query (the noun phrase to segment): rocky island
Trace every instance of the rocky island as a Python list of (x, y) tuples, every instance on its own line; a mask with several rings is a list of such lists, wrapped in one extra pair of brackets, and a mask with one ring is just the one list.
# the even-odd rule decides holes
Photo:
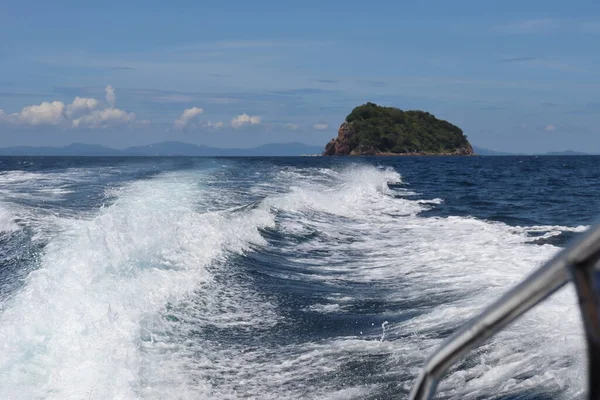
[(460, 128), (446, 121), (438, 119), (430, 113), (422, 111), (405, 111), (392, 107), (383, 107), (370, 102), (353, 109), (339, 129), (337, 138), (332, 139), (325, 147), (324, 156), (365, 155), (387, 155), (391, 156), (402, 155), (474, 155), (473, 148)]

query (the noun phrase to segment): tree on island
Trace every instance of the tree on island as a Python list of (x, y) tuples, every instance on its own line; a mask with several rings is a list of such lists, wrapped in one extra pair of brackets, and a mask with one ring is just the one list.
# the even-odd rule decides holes
[(327, 144), (324, 155), (401, 155), (411, 154), (444, 155), (470, 155), (474, 154), (470, 144), (460, 128), (446, 121), (438, 119), (430, 113), (423, 111), (405, 111), (392, 107), (385, 107), (369, 102), (353, 109), (339, 129), (338, 136)]

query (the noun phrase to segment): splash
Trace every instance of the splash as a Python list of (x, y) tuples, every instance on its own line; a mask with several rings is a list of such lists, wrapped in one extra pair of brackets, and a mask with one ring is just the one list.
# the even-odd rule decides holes
[(0, 234), (3, 232), (14, 232), (20, 229), (20, 228), (15, 221), (15, 216), (7, 209), (0, 203)]
[[(441, 203), (436, 199), (428, 202), (409, 200), (385, 185), (400, 181), (399, 175), (372, 167), (363, 166), (328, 173), (331, 178), (328, 182), (296, 181), (290, 192), (266, 201), (283, 215), (280, 227), (291, 234), (312, 232), (313, 240), (293, 245), (283, 251), (289, 254), (318, 254), (322, 257), (294, 259), (303, 266), (302, 277), (328, 286), (332, 292), (341, 292), (347, 284), (365, 284), (388, 289), (385, 301), (388, 306), (397, 305), (397, 314), (385, 315), (401, 321), (382, 326), (385, 341), (398, 344), (397, 357), (403, 362), (389, 368), (400, 375), (409, 364), (415, 373), (425, 354), (434, 350), (444, 338), (438, 332), (451, 332), (554, 255), (560, 249), (551, 245), (536, 245), (531, 233), (580, 232), (586, 227), (512, 227), (502, 223), (484, 221), (469, 217), (425, 218), (419, 215), (427, 204)], [(562, 291), (490, 342), (461, 370), (451, 373), (440, 386), (443, 395), (453, 398), (477, 398), (491, 392), (509, 394), (532, 390), (560, 393), (565, 399), (577, 396), (583, 386), (584, 353), (580, 319), (574, 293), (570, 289)], [(343, 292), (344, 297), (352, 296), (356, 305), (368, 301), (369, 293)], [(401, 316), (408, 313), (417, 315), (407, 320)]]
[(381, 337), (380, 342), (383, 342), (385, 339), (386, 326), (387, 326), (389, 322), (388, 321), (384, 321), (381, 326), (382, 328), (382, 333)]
[(137, 398), (140, 384), (142, 321), (159, 314), (169, 302), (181, 301), (203, 283), (214, 280), (208, 266), (229, 254), (249, 251), (249, 246), (264, 244), (257, 228), (273, 225), (272, 215), (261, 210), (233, 216), (219, 212), (199, 213), (195, 211), (195, 199), (202, 197), (203, 188), (197, 184), (199, 177), (179, 174), (134, 183), (109, 207), (101, 209), (97, 217), (91, 220), (69, 221), (64, 232), (49, 243), (41, 259), (41, 268), (30, 274), (24, 288), (12, 299), (0, 318), (0, 347), (3, 351), (0, 361), (0, 397), (16, 399), (37, 398), (57, 399), (70, 398)]

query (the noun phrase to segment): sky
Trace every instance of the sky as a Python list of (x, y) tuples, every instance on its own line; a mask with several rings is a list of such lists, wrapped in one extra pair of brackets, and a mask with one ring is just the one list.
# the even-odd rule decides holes
[(337, 129), (352, 108), (368, 101), (397, 108), (426, 110), (461, 127), (473, 145), (499, 151), (532, 152), (571, 150), (600, 153), (600, 1), (535, 0), (468, 1), (284, 1), (278, 0), (230, 1), (30, 1), (1, 0), (0, 13), (0, 147), (20, 145), (62, 146), (74, 142), (101, 144), (118, 148), (174, 140), (220, 147), (252, 147), (267, 143), (296, 141), (321, 146), (337, 134)]

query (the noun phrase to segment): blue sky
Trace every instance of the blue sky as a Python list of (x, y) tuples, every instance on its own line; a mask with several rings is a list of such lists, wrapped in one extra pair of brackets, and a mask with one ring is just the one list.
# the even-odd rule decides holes
[(569, 149), (600, 153), (600, 2), (596, 1), (375, 1), (227, 1), (210, 2), (118, 1), (93, 2), (69, 1), (3, 1), (0, 13), (0, 146), (25, 145), (63, 145), (73, 142), (95, 143), (118, 147), (172, 140), (223, 147), (250, 147), (266, 143), (300, 141), (308, 144), (325, 145), (354, 106), (370, 101), (406, 109), (424, 109), (461, 127), (473, 144), (497, 150), (531, 152)]

